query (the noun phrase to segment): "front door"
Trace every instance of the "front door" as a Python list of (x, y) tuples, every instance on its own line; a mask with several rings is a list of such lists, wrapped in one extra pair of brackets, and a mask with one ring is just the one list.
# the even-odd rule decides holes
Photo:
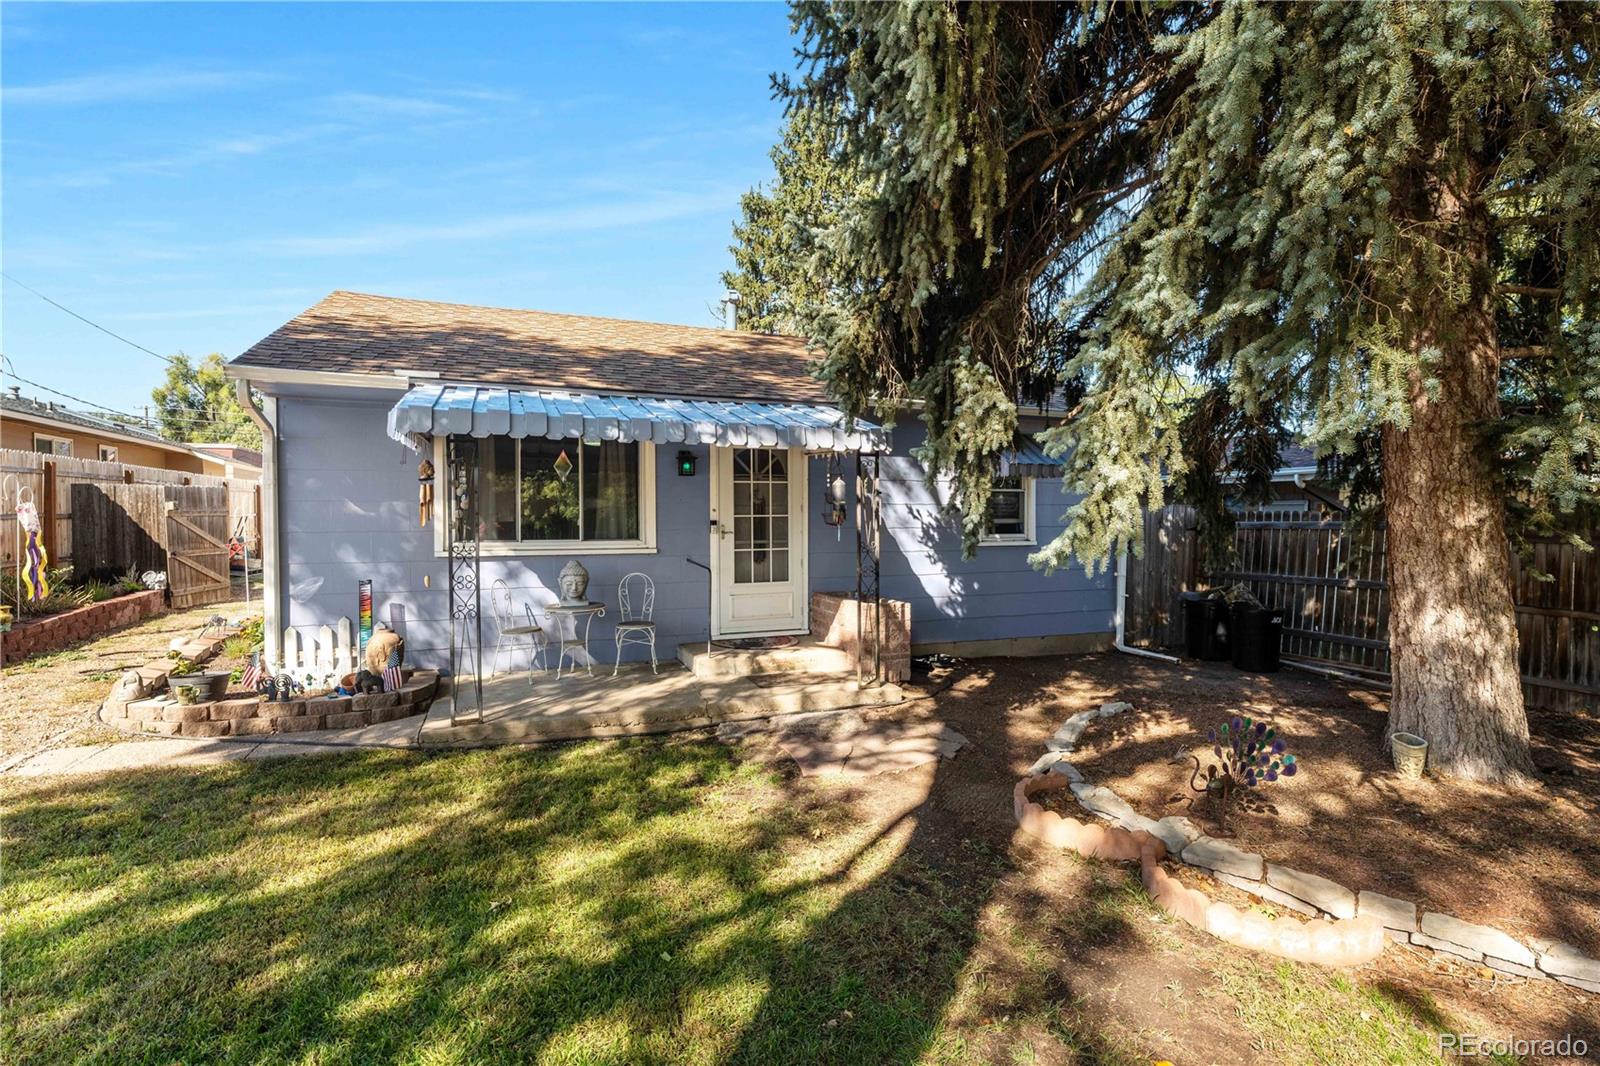
[(779, 448), (717, 448), (713, 450), (713, 472), (716, 488), (712, 501), (716, 596), (713, 635), (719, 637), (762, 635), (805, 632), (807, 622), (806, 540), (805, 493), (806, 469), (803, 450)]

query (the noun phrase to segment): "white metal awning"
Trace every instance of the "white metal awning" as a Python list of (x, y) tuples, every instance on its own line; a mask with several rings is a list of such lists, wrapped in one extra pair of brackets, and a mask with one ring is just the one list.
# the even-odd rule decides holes
[(388, 413), (388, 435), (417, 449), (424, 437), (453, 435), (531, 437), (673, 444), (709, 444), (740, 447), (802, 447), (811, 451), (853, 452), (889, 451), (888, 434), (882, 427), (857, 420), (851, 424), (838, 408), (822, 405), (702, 400), (665, 397), (595, 395), (551, 390), (521, 390), (463, 385), (428, 384), (413, 387)]

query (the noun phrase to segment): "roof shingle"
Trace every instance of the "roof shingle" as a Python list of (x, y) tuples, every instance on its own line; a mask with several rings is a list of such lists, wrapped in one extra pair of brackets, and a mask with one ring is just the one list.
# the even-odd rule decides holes
[(814, 403), (827, 401), (826, 387), (810, 373), (816, 361), (799, 338), (736, 331), (436, 302), (335, 291), (233, 360), (237, 366), (386, 375), (411, 370), (437, 373), (444, 382), (590, 390), (644, 394)]

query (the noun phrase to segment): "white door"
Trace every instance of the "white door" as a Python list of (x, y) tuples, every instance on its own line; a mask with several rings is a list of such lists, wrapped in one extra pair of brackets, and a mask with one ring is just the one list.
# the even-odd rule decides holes
[(716, 487), (712, 501), (717, 616), (713, 621), (713, 634), (720, 637), (802, 633), (807, 627), (806, 532), (805, 499), (806, 466), (803, 449), (765, 448), (717, 448), (713, 450), (713, 475)]

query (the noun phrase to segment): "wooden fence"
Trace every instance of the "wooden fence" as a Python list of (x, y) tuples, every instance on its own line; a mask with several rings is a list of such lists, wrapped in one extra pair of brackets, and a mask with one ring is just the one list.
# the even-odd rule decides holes
[(75, 486), (154, 485), (188, 485), (226, 489), (229, 533), (240, 529), (253, 557), (259, 555), (259, 482), (239, 480), (67, 456), (7, 449), (0, 452), (0, 560), (12, 564), (16, 533), (15, 507), (18, 492), (35, 504), (41, 517), (43, 542), (53, 565), (71, 566), (85, 573), (103, 571), (107, 564), (95, 556), (98, 545), (91, 543), (86, 554), (76, 550)]
[[(1174, 506), (1147, 515), (1145, 558), (1130, 561), (1127, 610), (1127, 639), (1136, 646), (1171, 647), (1183, 644), (1183, 620), (1178, 599), (1180, 592), (1215, 584), (1244, 583), (1261, 602), (1284, 613), (1283, 655), (1386, 680), (1390, 666), (1388, 642), (1388, 590), (1383, 532), (1359, 535), (1334, 514), (1241, 513), (1235, 534), (1236, 569), (1206, 576), (1197, 547), (1193, 509)], [(1600, 558), (1562, 543), (1536, 544), (1531, 569), (1513, 556), (1509, 572), (1520, 642), (1520, 663), (1525, 696), (1529, 707), (1569, 708), (1600, 706)], [(1549, 574), (1552, 580), (1540, 580), (1535, 572)]]

